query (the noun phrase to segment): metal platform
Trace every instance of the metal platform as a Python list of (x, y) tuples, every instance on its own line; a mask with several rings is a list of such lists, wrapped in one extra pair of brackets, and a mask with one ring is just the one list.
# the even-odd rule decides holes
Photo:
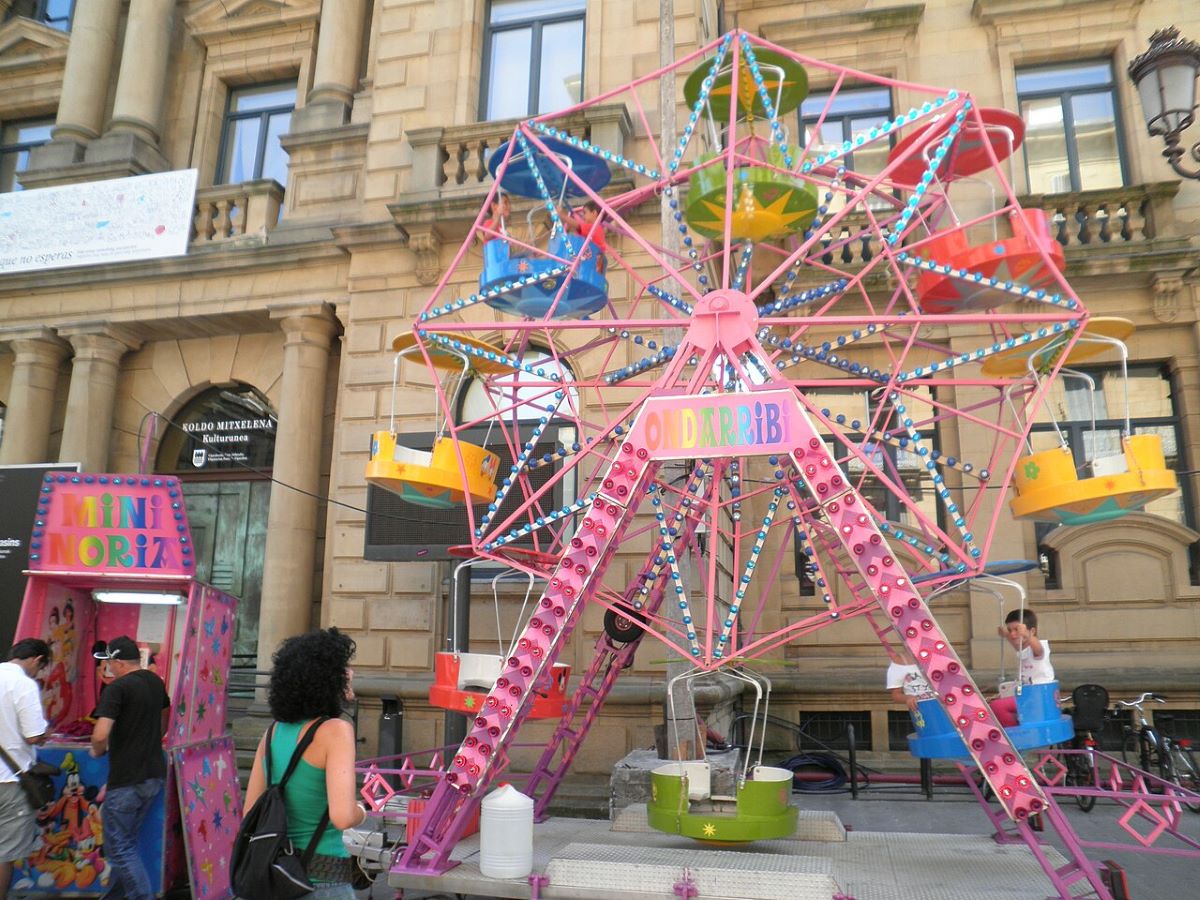
[[(849, 831), (824, 821), (828, 813), (810, 823), (835, 836), (831, 841), (805, 838), (765, 841), (717, 850), (682, 837), (632, 829), (632, 818), (616, 822), (554, 818), (534, 827), (534, 872), (550, 878), (539, 894), (547, 900), (603, 899), (611, 900), (669, 900), (680, 896), (675, 887), (689, 878), (700, 900), (830, 899), (839, 894), (861, 900), (1037, 900), (1054, 893), (1050, 883), (1025, 844), (999, 845), (988, 836)], [(479, 836), (475, 835), (459, 843), (451, 856), (460, 864), (441, 876), (390, 874), (387, 882), (392, 887), (490, 897), (529, 898), (533, 895), (528, 881), (485, 878), (479, 871)], [(1060, 866), (1066, 859), (1047, 846), (1048, 857)], [(797, 836), (804, 832), (804, 818)]]

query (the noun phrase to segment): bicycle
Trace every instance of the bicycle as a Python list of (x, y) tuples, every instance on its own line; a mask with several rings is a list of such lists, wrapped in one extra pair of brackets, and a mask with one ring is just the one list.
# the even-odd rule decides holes
[[(1134, 701), (1118, 701), (1117, 705), (1136, 712), (1135, 724), (1125, 725), (1125, 737), (1122, 747), (1122, 760), (1129, 765), (1133, 757), (1141, 769), (1150, 772), (1156, 769), (1162, 779), (1193, 792), (1200, 791), (1200, 773), (1189, 741), (1179, 741), (1154, 729), (1147, 720), (1143, 706), (1148, 700), (1163, 704), (1167, 698), (1161, 694), (1146, 692)], [(1200, 814), (1200, 801), (1191, 802), (1185, 801), (1184, 805), (1192, 812)]]
[[(1095, 735), (1103, 730), (1109, 705), (1109, 694), (1103, 686), (1096, 684), (1084, 684), (1076, 687), (1072, 694), (1073, 707), (1071, 711), (1075, 734), (1067, 749), (1086, 751), (1068, 754), (1064, 756), (1066, 767), (1065, 784), (1079, 787), (1094, 788), (1099, 787), (1099, 778), (1095, 755), (1098, 741)], [(1076, 794), (1075, 800), (1082, 812), (1089, 812), (1095, 807), (1097, 796), (1090, 794)]]

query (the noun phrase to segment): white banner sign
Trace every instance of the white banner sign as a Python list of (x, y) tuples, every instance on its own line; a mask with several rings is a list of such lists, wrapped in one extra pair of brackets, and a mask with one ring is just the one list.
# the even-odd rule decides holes
[(192, 226), (197, 171), (192, 169), (94, 182), (89, 182), (0, 194), (0, 274), (160, 258), (186, 254)]

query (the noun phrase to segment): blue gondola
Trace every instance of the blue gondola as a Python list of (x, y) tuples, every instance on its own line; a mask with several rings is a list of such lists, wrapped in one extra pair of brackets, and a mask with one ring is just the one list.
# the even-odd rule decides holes
[[(551, 235), (547, 255), (515, 255), (509, 241), (494, 239), (484, 245), (484, 263), (480, 278), (481, 292), (502, 291), (484, 301), (490, 306), (508, 314), (539, 318), (553, 310), (552, 318), (576, 318), (594, 313), (606, 306), (608, 293), (603, 253), (583, 236), (563, 234), (560, 228)], [(489, 170), (509, 194), (546, 201), (537, 177), (548, 194), (560, 203), (566, 198), (587, 196), (581, 184), (598, 193), (613, 177), (606, 162), (597, 156), (556, 138), (540, 137), (554, 161), (527, 139), (528, 153), (518, 145), (505, 163), (509, 142), (500, 145), (488, 160)], [(581, 258), (561, 298), (558, 293), (576, 256)], [(543, 275), (535, 281), (510, 290), (507, 286)], [(563, 169), (569, 170), (578, 182), (564, 176)]]
[[(1017, 710), (1019, 725), (1004, 729), (1017, 750), (1034, 749), (1070, 740), (1075, 733), (1071, 717), (1061, 714), (1057, 701), (1058, 681), (1022, 686), (1017, 696)], [(944, 709), (937, 699), (930, 698), (919, 701), (915, 721), (917, 731), (907, 736), (912, 756), (919, 758), (968, 760), (970, 755)]]
[[(543, 278), (488, 298), (485, 302), (495, 309), (515, 315), (539, 318), (549, 313), (553, 305), (553, 318), (569, 318), (585, 316), (603, 309), (607, 302), (607, 282), (602, 272), (602, 253), (583, 237), (559, 232), (550, 237), (549, 256), (513, 256), (508, 240), (494, 239), (484, 245), (484, 264), (480, 279), (480, 291), (502, 290), (507, 286), (532, 276), (546, 274)], [(577, 268), (555, 307), (554, 302), (567, 275), (572, 255), (579, 257)]]
[(580, 185), (564, 176), (560, 166), (569, 170), (575, 178), (597, 193), (610, 182), (612, 175), (607, 163), (599, 157), (559, 139), (542, 136), (538, 138), (556, 158), (557, 162), (552, 161), (527, 138), (528, 154), (519, 146), (515, 147), (502, 173), (497, 173), (508, 152), (509, 141), (502, 143), (488, 159), (488, 171), (499, 181), (502, 189), (513, 195), (542, 200), (548, 199), (541, 192), (530, 162), (531, 158), (550, 197), (582, 197), (586, 195)]

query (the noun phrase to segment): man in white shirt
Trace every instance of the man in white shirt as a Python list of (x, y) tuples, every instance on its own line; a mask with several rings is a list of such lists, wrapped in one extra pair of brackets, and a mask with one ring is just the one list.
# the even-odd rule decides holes
[[(33, 745), (45, 740), (48, 726), (44, 714), (38, 685), (33, 677), (50, 661), (50, 649), (45, 641), (27, 637), (12, 647), (8, 662), (0, 663), (0, 744), (21, 772), (35, 761)], [(36, 849), (39, 839), (35, 815), (18, 781), (16, 772), (0, 758), (0, 900), (6, 900), (14, 863), (27, 857)]]

